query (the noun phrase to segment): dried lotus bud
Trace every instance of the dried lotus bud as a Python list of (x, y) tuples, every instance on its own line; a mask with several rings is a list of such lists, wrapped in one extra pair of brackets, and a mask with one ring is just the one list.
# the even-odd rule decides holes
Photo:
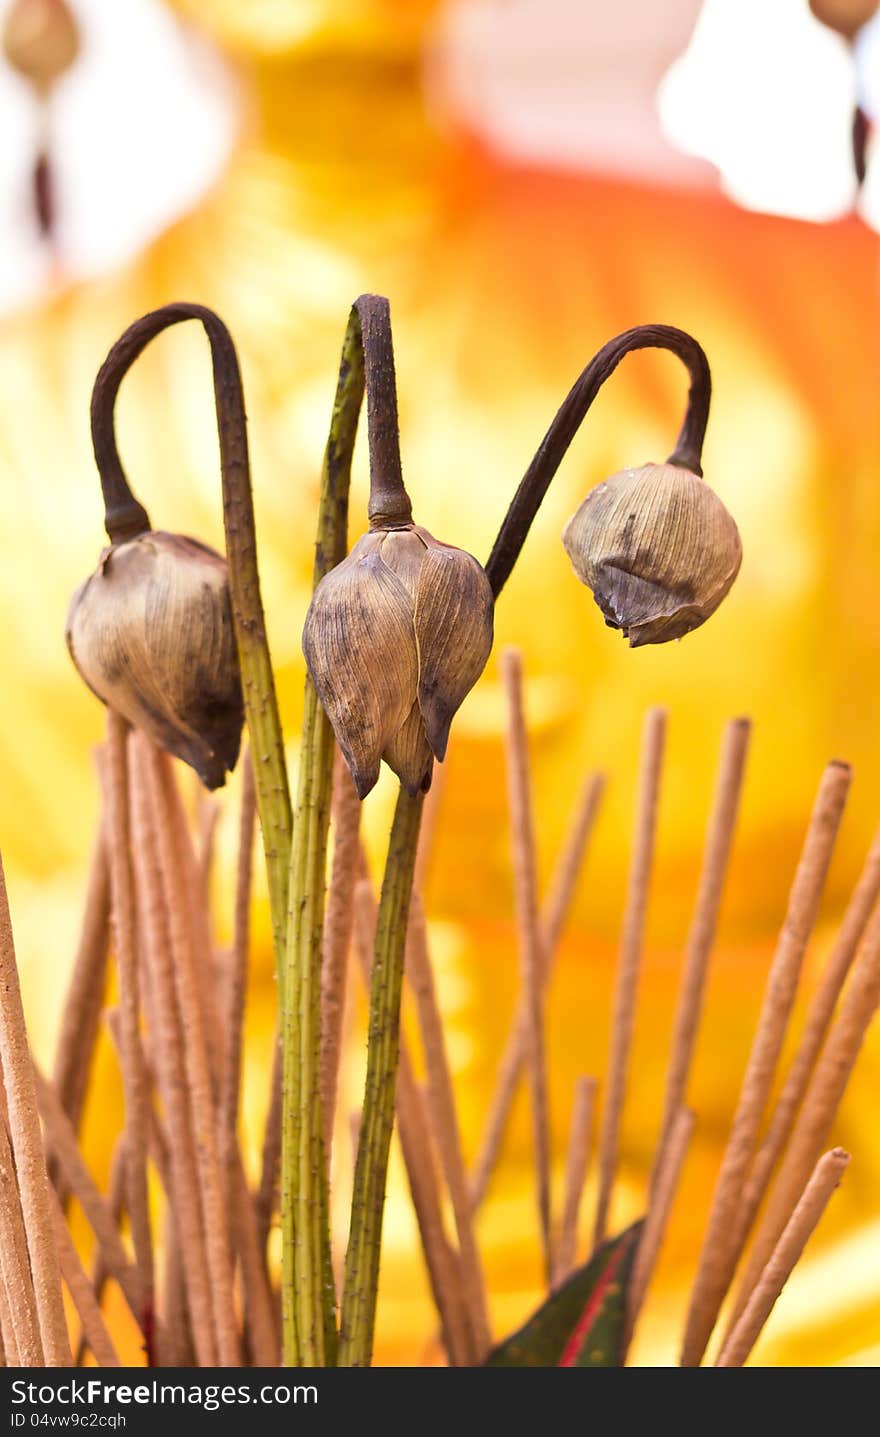
[(5, 18), (2, 37), (4, 54), (10, 65), (40, 90), (47, 90), (75, 61), (80, 47), (76, 21), (64, 0), (15, 0)]
[(317, 586), (304, 625), (303, 648), (310, 674), (362, 799), (375, 785), (383, 757), (412, 795), (429, 786), (434, 757), (444, 759), (452, 717), (484, 668), (492, 646), (494, 602), (488, 580), (480, 564), (467, 552), (440, 543), (415, 524), (369, 531)]
[(878, 0), (809, 0), (809, 7), (815, 17), (830, 28), (850, 39), (873, 17), (878, 7)]
[(243, 720), (243, 703), (225, 560), (213, 550), (193, 539), (158, 531), (150, 531), (104, 550), (96, 572), (73, 594), (65, 635), (76, 668), (97, 697), (147, 734), (164, 749), (191, 765), (209, 790), (223, 785), (238, 756)]
[(622, 471), (593, 489), (564, 529), (563, 542), (578, 577), (591, 589), (608, 625), (620, 629), (633, 647), (679, 638), (699, 626), (712, 614), (731, 587), (741, 564), (741, 543), (736, 524), (714, 491), (694, 472), (671, 464), (653, 465)]

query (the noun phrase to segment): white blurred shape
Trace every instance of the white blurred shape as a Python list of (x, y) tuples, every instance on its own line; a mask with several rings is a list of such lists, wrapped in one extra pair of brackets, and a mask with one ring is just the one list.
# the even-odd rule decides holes
[[(450, 111), (499, 155), (542, 166), (615, 173), (664, 184), (711, 185), (718, 178), (725, 193), (745, 208), (806, 220), (827, 221), (846, 215), (857, 201), (850, 139), (856, 92), (870, 114), (880, 113), (880, 18), (865, 27), (857, 39), (854, 58), (845, 42), (811, 15), (806, 0), (642, 0), (588, 5), (572, 0), (451, 0), (442, 15), (431, 62), (430, 80), (441, 111)], [(880, 229), (880, 165), (872, 164), (858, 207), (865, 220)]]
[[(84, 39), (80, 60), (56, 88), (52, 99), (49, 126), (57, 216), (57, 252), (65, 280), (86, 277), (123, 263), (194, 204), (223, 170), (234, 142), (237, 125), (234, 87), (226, 65), (209, 45), (175, 18), (160, 0), (71, 0)], [(41, 134), (41, 113), (28, 86), (0, 61), (0, 253), (0, 309), (21, 305), (41, 290), (54, 274), (49, 254), (35, 231), (30, 177)], [(0, 0), (0, 19), (11, 1)]]
[(430, 58), (430, 80), (440, 114), (450, 112), (497, 153), (540, 166), (627, 174), (659, 182), (705, 181), (704, 167), (674, 150), (662, 136), (654, 100), (661, 77), (687, 43), (700, 8), (700, 0), (619, 0), (612, 4), (584, 4), (577, 0), (452, 0), (442, 11)]
[(690, 44), (659, 87), (658, 102), (663, 129), (671, 142), (686, 152), (703, 157), (717, 167), (724, 191), (745, 208), (816, 221), (830, 220), (849, 212), (856, 194), (850, 142), (855, 91), (852, 59), (844, 41), (813, 18), (804, 0), (706, 0)]
[(858, 202), (858, 210), (864, 220), (876, 230), (880, 230), (880, 164), (878, 160), (877, 128), (880, 123), (880, 13), (858, 33), (854, 47), (856, 92), (860, 105), (870, 118), (875, 130), (873, 141), (869, 142), (867, 175)]
[(857, 97), (864, 110), (876, 121), (880, 115), (880, 12), (858, 32), (853, 47), (856, 70), (855, 80)]

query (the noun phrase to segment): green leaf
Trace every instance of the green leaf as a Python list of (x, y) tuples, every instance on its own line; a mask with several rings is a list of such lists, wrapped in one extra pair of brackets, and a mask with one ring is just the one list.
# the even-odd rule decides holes
[(643, 1225), (641, 1220), (600, 1247), (587, 1264), (575, 1270), (519, 1330), (493, 1350), (485, 1365), (503, 1367), (614, 1367), (620, 1365), (628, 1284)]

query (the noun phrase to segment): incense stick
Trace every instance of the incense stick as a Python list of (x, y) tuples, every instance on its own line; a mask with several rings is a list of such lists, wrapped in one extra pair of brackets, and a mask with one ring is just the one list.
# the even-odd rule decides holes
[(625, 1096), (639, 975), (643, 950), (647, 908), (656, 836), (658, 802), (666, 732), (666, 711), (654, 707), (645, 716), (633, 849), (621, 935), (619, 960), (613, 1010), (610, 1047), (598, 1151), (599, 1183), (593, 1238), (594, 1248), (605, 1240), (612, 1190), (617, 1167), (620, 1128)]
[(9, 1127), (35, 1296), (41, 1342), (46, 1366), (68, 1366), (72, 1360), (62, 1300), (61, 1281), (49, 1197), (49, 1185), (43, 1148), (33, 1074), (24, 1017), (3, 866), (0, 859), (0, 1060), (7, 1102)]
[(78, 1130), (88, 1085), (106, 983), (109, 953), (110, 893), (110, 874), (105, 831), (102, 823), (96, 838), (90, 871), (80, 937), (63, 1006), (52, 1074), (53, 1083), (74, 1126)]
[(835, 1148), (820, 1159), (758, 1281), (743, 1313), (727, 1341), (715, 1365), (719, 1367), (740, 1367), (746, 1361), (785, 1285), (837, 1187), (850, 1160), (849, 1154), (840, 1148)]
[(144, 1315), (139, 1274), (125, 1251), (108, 1203), (97, 1187), (82, 1157), (74, 1130), (53, 1088), (33, 1064), (33, 1074), (47, 1148), (56, 1159), (74, 1195), (79, 1202), (97, 1240), (107, 1269), (120, 1288), (139, 1329), (143, 1332)]
[(3, 1326), (8, 1365), (44, 1366), (44, 1356), (31, 1271), (29, 1262), (27, 1241), (11, 1149), (5, 1123), (0, 1122), (0, 1266), (9, 1322)]
[(682, 1350), (681, 1366), (699, 1366), (740, 1255), (733, 1245), (738, 1208), (795, 997), (803, 959), (816, 917), (851, 778), (850, 767), (834, 761), (823, 773), (791, 891), (787, 911), (767, 981), (760, 1016), (745, 1071), (737, 1107), (716, 1185), (690, 1304)]
[[(195, 1366), (197, 1360), (187, 1301), (187, 1276), (181, 1250), (180, 1230), (177, 1224), (172, 1147), (167, 1131), (153, 1106), (151, 1110), (150, 1149), (166, 1195), (165, 1218), (165, 1253), (163, 1299), (163, 1328), (160, 1337), (160, 1363), (167, 1366)], [(202, 1272), (207, 1283), (206, 1262), (202, 1245)], [(210, 1320), (210, 1303), (205, 1290), (205, 1303)], [(214, 1343), (214, 1335), (211, 1329), (210, 1340)], [(195, 1177), (192, 1190), (195, 1196)]]
[(158, 842), (159, 866), (167, 909), (174, 978), (195, 1147), (197, 1173), (219, 1363), (224, 1366), (240, 1365), (239, 1342), (235, 1316), (231, 1253), (223, 1179), (219, 1159), (205, 1011), (195, 955), (195, 944), (189, 919), (188, 896), (192, 891), (185, 854), (175, 820), (171, 775), (162, 756), (150, 745), (145, 754), (154, 829)]
[(234, 933), (230, 961), (223, 1028), (225, 1039), (219, 1086), (218, 1121), (221, 1154), (227, 1187), (227, 1206), (230, 1213), (235, 1211), (238, 1158), (237, 1134), (240, 1102), (241, 1074), (250, 933), (250, 913), (256, 809), (255, 784), (249, 749), (244, 756), (238, 835), (239, 839), (234, 914)]
[(576, 801), (569, 827), (551, 879), (550, 885), (542, 911), (541, 925), (544, 936), (545, 984), (549, 980), (583, 867), (587, 848), (597, 819), (606, 781), (604, 774), (597, 772), (587, 776)]
[[(754, 1160), (737, 1216), (735, 1243), (741, 1251), (768, 1186), (773, 1170), (785, 1146), (831, 1023), (836, 1005), (872, 911), (880, 897), (880, 837), (877, 833), (849, 903), (818, 987), (809, 1006), (801, 1038), (777, 1103), (772, 1113), (767, 1133)], [(729, 1322), (728, 1332), (741, 1314), (743, 1298), (740, 1294)]]
[[(566, 840), (556, 866), (549, 895), (542, 911), (541, 924), (543, 935), (543, 986), (548, 986), (559, 945), (598, 812), (605, 781), (603, 774), (593, 774), (587, 778), (577, 802)], [(482, 1139), (471, 1182), (472, 1201), (476, 1210), (485, 1197), (500, 1151), (503, 1135), (521, 1075), (525, 1066), (529, 1026), (528, 1008), (525, 995), (521, 994), (510, 1026)]]
[(160, 1349), (160, 1361), (163, 1366), (180, 1367), (194, 1365), (197, 1360), (192, 1336), (186, 1299), (186, 1280), (181, 1250), (181, 1243), (173, 1208), (170, 1204), (166, 1207), (164, 1227), (164, 1261), (162, 1293), (164, 1324), (164, 1341)]
[(484, 1358), (489, 1349), (491, 1338), (484, 1276), (475, 1234), (472, 1208), (462, 1150), (454, 1090), (429, 952), (424, 910), (419, 896), (413, 892), (410, 910), (406, 958), (406, 972), (416, 1000), (428, 1079), (427, 1096), (442, 1165), (453, 1207), (460, 1250), (464, 1288), (479, 1361)]
[(258, 1234), (252, 1202), (240, 1156), (236, 1147), (235, 1153), (234, 1192), (237, 1244), (243, 1286), (246, 1330), (253, 1365), (263, 1367), (275, 1366), (279, 1363), (280, 1348), (273, 1304)]
[(685, 1099), (703, 1001), (709, 959), (713, 946), (739, 806), (751, 725), (744, 719), (734, 719), (725, 728), (694, 913), (688, 936), (675, 1016), (660, 1135), (655, 1152), (649, 1190), (654, 1189), (670, 1137)]
[(84, 1335), (98, 1365), (105, 1367), (119, 1367), (121, 1363), (90, 1282), (83, 1268), (66, 1224), (61, 1206), (54, 1189), (50, 1187), (50, 1203), (52, 1207), (56, 1243), (63, 1277), (81, 1322)]
[[(220, 806), (216, 799), (207, 797), (200, 782), (196, 784), (197, 802), (197, 819), (198, 833), (196, 857), (200, 886), (206, 906), (210, 912), (210, 893), (211, 877), (213, 872), (217, 830), (221, 812)], [(246, 751), (242, 761), (242, 772), (246, 770), (249, 755)]]
[(159, 1083), (168, 1121), (175, 1138), (171, 1151), (172, 1179), (187, 1299), (198, 1360), (201, 1366), (217, 1366), (219, 1360), (212, 1304), (189, 1094), (173, 973), (173, 959), (159, 858), (154, 807), (151, 794), (150, 749), (144, 736), (135, 733), (131, 741), (132, 811), (138, 874), (147, 944), (146, 955), (151, 975), (156, 1024), (155, 1036)]
[(862, 1043), (880, 1002), (880, 912), (878, 908), (872, 917), (861, 951), (844, 994), (840, 1008), (817, 1063), (791, 1134), (787, 1150), (771, 1190), (766, 1209), (758, 1228), (737, 1298), (737, 1309), (742, 1310), (789, 1217), (792, 1208), (829, 1136)]
[(682, 1109), (677, 1116), (668, 1139), (662, 1161), (656, 1171), (656, 1177), (645, 1223), (637, 1251), (629, 1285), (626, 1324), (621, 1364), (624, 1364), (660, 1253), (675, 1200), (696, 1117), (690, 1110)]
[[(135, 1265), (141, 1286), (143, 1317), (141, 1325), (144, 1335), (148, 1366), (155, 1366), (157, 1361), (155, 1338), (155, 1303), (153, 1270), (152, 1233), (150, 1233), (150, 1246), (151, 1266), (149, 1290), (144, 1285), (144, 1277), (137, 1260), (137, 1250), (135, 1246)], [(151, 1108), (150, 1093), (153, 1083), (153, 1073), (144, 1053), (139, 1031), (136, 1035), (138, 1059), (145, 1073), (147, 1089), (145, 1096), (147, 1103), (146, 1119), (147, 1143), (141, 1161), (146, 1175), (147, 1150), (153, 1147), (151, 1126), (155, 1125), (155, 1116)], [(105, 1017), (107, 1028), (121, 1067), (125, 1062), (123, 1051), (122, 1017), (119, 1006), (106, 1010)], [(124, 1164), (123, 1179), (124, 1204), (120, 1204), (120, 1212), (123, 1208), (129, 1212), (129, 1222), (132, 1227), (130, 1212), (131, 1203), (129, 1178), (130, 1166), (126, 1160), (127, 1145), (132, 1140), (129, 1126), (126, 1122), (117, 1143), (117, 1150), (121, 1152)], [(158, 1168), (167, 1192), (167, 1170), (158, 1162)], [(118, 1225), (118, 1219), (115, 1209), (110, 1206)], [(149, 1297), (143, 1295), (148, 1291)]]
[(433, 856), (436, 832), (448, 770), (449, 751), (442, 764), (435, 764), (432, 772), (431, 785), (424, 802), (419, 834), (413, 885), (415, 892), (424, 893)]
[(507, 700), (506, 754), (521, 981), (527, 1015), (527, 1057), (530, 1082), (536, 1192), (545, 1271), (549, 1284), (553, 1270), (550, 1174), (550, 1127), (542, 994), (543, 948), (538, 916), (536, 859), (529, 759), (522, 687), (522, 656), (516, 649), (505, 649), (500, 657), (501, 675)]
[(451, 1366), (472, 1366), (480, 1360), (470, 1321), (460, 1256), (447, 1236), (433, 1154), (429, 1140), (430, 1123), (423, 1096), (414, 1076), (408, 1048), (401, 1047), (396, 1103), (398, 1133), (431, 1288)]
[(321, 1037), (320, 1076), (325, 1154), (329, 1170), (332, 1152), (348, 965), (353, 919), (353, 895), (356, 876), (361, 814), (361, 803), (346, 765), (337, 749), (334, 760), (332, 810), (333, 854), (324, 921), (322, 947)]
[(220, 1154), (225, 1172), (230, 1233), (235, 1236), (244, 1293), (245, 1319), (252, 1359), (259, 1366), (276, 1365), (279, 1356), (276, 1326), (257, 1219), (241, 1158), (237, 1134), (240, 1096), (244, 1014), (247, 982), (256, 801), (252, 761), (249, 749), (245, 755), (239, 824), (239, 842), (234, 919), (234, 932), (224, 1026), (226, 1039), (220, 1078), (219, 1114)]
[[(108, 1203), (114, 1224), (118, 1227), (124, 1210), (126, 1162), (125, 1164), (124, 1137), (120, 1134), (115, 1143), (111, 1159), (108, 1193)], [(90, 1281), (96, 1302), (100, 1305), (109, 1275), (101, 1248), (98, 1246), (94, 1258)], [(74, 1366), (82, 1365), (87, 1344), (84, 1334), (81, 1333), (74, 1357)]]
[(128, 723), (111, 709), (107, 717), (107, 740), (101, 776), (104, 787), (112, 901), (111, 914), (119, 987), (119, 1039), (125, 1108), (127, 1204), (144, 1309), (144, 1329), (150, 1331), (153, 1296), (153, 1260), (146, 1164), (149, 1112), (149, 1093), (140, 1036), (140, 1003), (138, 989), (134, 882), (131, 864), (131, 830), (128, 797), (127, 739)]
[(554, 1282), (557, 1286), (563, 1282), (576, 1264), (579, 1218), (590, 1153), (598, 1081), (591, 1077), (581, 1076), (576, 1079), (566, 1163), (564, 1204), (560, 1230), (555, 1252), (556, 1262)]
[[(172, 1354), (159, 1357), (160, 1365), (195, 1365), (197, 1361), (189, 1327), (186, 1293), (187, 1281), (180, 1250), (180, 1237), (175, 1215), (176, 1201), (171, 1139), (162, 1118), (153, 1106), (150, 1112), (150, 1153), (165, 1195), (165, 1252), (163, 1306), (163, 1324), (157, 1345), (161, 1354)], [(161, 1085), (157, 1082), (157, 1095), (161, 1096)], [(212, 1328), (209, 1339), (215, 1341)], [(113, 1196), (111, 1175), (111, 1201)]]
[(20, 1353), (12, 1313), (15, 1303), (7, 1288), (4, 1264), (0, 1254), (0, 1364), (4, 1367), (17, 1367), (37, 1364), (24, 1362)]
[[(171, 1143), (164, 1125), (152, 1104), (148, 1110), (148, 1128), (150, 1153), (165, 1193), (168, 1209), (173, 1209), (175, 1202), (173, 1167), (171, 1163)], [(118, 1187), (118, 1175), (116, 1171), (116, 1158), (124, 1156), (124, 1138), (120, 1137), (116, 1145), (109, 1189), (109, 1204), (117, 1224), (124, 1208), (125, 1184), (125, 1173), (121, 1174), (122, 1186)], [(155, 1365), (153, 1348), (157, 1348), (160, 1343), (166, 1348), (178, 1340), (169, 1336), (162, 1322), (162, 1330), (157, 1332), (157, 1340), (148, 1347), (148, 1365)], [(119, 1009), (111, 1009), (106, 1017), (112, 1038), (119, 1050)], [(153, 1063), (144, 1059), (150, 1086), (159, 1086)], [(157, 1032), (158, 1026), (155, 1004), (151, 1004), (151, 1018), (152, 1032)], [(169, 1364), (160, 1355), (157, 1360), (162, 1365), (179, 1365), (175, 1362)], [(151, 1324), (147, 1329), (150, 1342)]]
[[(197, 992), (200, 1003), (211, 1094), (217, 1093), (217, 1155), (225, 1205), (225, 1237), (229, 1276), (233, 1281), (234, 1251), (239, 1256), (245, 1288), (246, 1314), (255, 1343), (264, 1355), (276, 1351), (268, 1281), (260, 1255), (263, 1249), (255, 1210), (244, 1172), (237, 1134), (244, 1007), (247, 973), (253, 837), (255, 822), (255, 783), (249, 751), (246, 755), (239, 829), (239, 846), (232, 973), (225, 1027), (221, 1024), (212, 973), (213, 955), (205, 886), (172, 766), (163, 755), (159, 759), (172, 835), (190, 897), (189, 930)], [(238, 1338), (233, 1309), (227, 1315), (227, 1339)], [(204, 1168), (206, 1179), (213, 1159), (207, 1153)]]
[(168, 755), (156, 748), (156, 772), (161, 774), (166, 802), (166, 812), (170, 824), (169, 851), (176, 853), (178, 870), (181, 876), (179, 891), (192, 960), (192, 971), (201, 1017), (202, 1040), (207, 1061), (212, 1100), (218, 1100), (225, 1043), (216, 996), (218, 975), (207, 902), (207, 890), (202, 878), (199, 855), (196, 850), (173, 765)]

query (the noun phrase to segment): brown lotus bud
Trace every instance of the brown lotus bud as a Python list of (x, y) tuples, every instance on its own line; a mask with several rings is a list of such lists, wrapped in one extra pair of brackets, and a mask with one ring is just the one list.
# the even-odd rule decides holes
[(815, 17), (823, 23), (847, 38), (853, 38), (857, 33), (876, 13), (878, 6), (878, 0), (809, 0), (809, 7)]
[(79, 37), (75, 19), (64, 0), (15, 0), (6, 15), (2, 33), (3, 51), (8, 63), (40, 90), (47, 90), (75, 61), (79, 48)]
[(699, 626), (712, 614), (731, 587), (741, 564), (741, 543), (736, 524), (714, 491), (694, 472), (671, 464), (653, 465), (622, 471), (594, 488), (564, 529), (563, 542), (578, 577), (591, 589), (609, 627), (620, 629), (633, 647), (679, 638)]
[(95, 572), (72, 596), (65, 635), (75, 666), (97, 697), (147, 734), (164, 749), (192, 766), (209, 790), (222, 786), (238, 755), (244, 716), (242, 695), (225, 560), (217, 552), (195, 540), (164, 532), (150, 531), (105, 550)]
[(303, 648), (310, 674), (362, 799), (374, 787), (383, 757), (412, 795), (429, 786), (433, 759), (444, 759), (452, 717), (484, 668), (492, 646), (494, 603), (488, 579), (476, 559), (464, 551), (438, 542), (424, 528), (409, 525), (366, 533), (317, 587), (304, 624)]

